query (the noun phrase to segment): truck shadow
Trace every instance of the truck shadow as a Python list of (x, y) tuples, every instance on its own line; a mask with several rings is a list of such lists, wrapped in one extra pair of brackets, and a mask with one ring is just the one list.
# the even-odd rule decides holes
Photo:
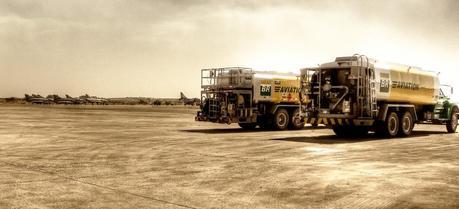
[(353, 143), (357, 143), (369, 141), (386, 140), (400, 140), (412, 138), (428, 136), (436, 134), (448, 134), (447, 132), (439, 131), (413, 131), (409, 137), (390, 138), (384, 137), (380, 137), (373, 134), (370, 134), (366, 136), (350, 138), (344, 138), (333, 135), (309, 136), (300, 137), (296, 137), (276, 138), (271, 140), (281, 141), (302, 142), (306, 143), (327, 144), (336, 144)]
[[(241, 133), (249, 133), (254, 132), (252, 133), (261, 132), (277, 132), (275, 131), (277, 130), (267, 130), (259, 128), (252, 130), (248, 130), (240, 128), (222, 128), (220, 129), (189, 129), (179, 130), (179, 131), (191, 133), (197, 133), (216, 134), (222, 134)], [(297, 131), (312, 130), (324, 129), (328, 129), (328, 128), (324, 126), (320, 126), (318, 127), (306, 127), (302, 129), (298, 130), (289, 130), (285, 132)], [(284, 132), (282, 131), (277, 131), (278, 132)]]

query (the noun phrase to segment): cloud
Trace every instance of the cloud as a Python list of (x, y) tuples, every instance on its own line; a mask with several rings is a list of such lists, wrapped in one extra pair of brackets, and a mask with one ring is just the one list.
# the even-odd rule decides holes
[(86, 92), (103, 96), (150, 96), (173, 97), (182, 90), (188, 95), (198, 96), (199, 90), (199, 69), (208, 67), (243, 66), (276, 70), (291, 70), (328, 61), (334, 57), (356, 53), (365, 53), (380, 59), (417, 65), (441, 70), (446, 77), (454, 77), (459, 44), (459, 3), (453, 0), (449, 1), (343, 1), (295, 0), (273, 1), (178, 1), (157, 1), (91, 0), (67, 1), (47, 0), (41, 1), (7, 0), (0, 3), (0, 69), (5, 76), (0, 76), (0, 96), (20, 95), (25, 92), (82, 94)]

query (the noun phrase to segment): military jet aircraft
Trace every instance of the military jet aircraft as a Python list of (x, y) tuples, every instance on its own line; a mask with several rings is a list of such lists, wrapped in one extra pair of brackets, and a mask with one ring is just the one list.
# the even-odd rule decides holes
[(85, 102), (84, 100), (76, 97), (72, 97), (67, 94), (65, 95), (66, 97), (66, 99), (70, 100), (74, 103), (72, 104), (84, 104)]
[(35, 104), (51, 104), (53, 103), (53, 99), (51, 98), (45, 98), (38, 94), (39, 95), (32, 94), (32, 96), (25, 94), (25, 100), (30, 103)]
[(81, 99), (77, 98), (74, 98), (68, 95), (67, 94), (65, 98), (63, 98), (57, 95), (51, 95), (53, 99), (56, 104), (83, 104), (85, 101)]
[(185, 106), (188, 105), (194, 106), (200, 103), (200, 99), (196, 98), (187, 98), (183, 92), (180, 92), (180, 96), (181, 94), (179, 101), (183, 103)]
[(107, 99), (99, 98), (98, 98), (94, 96), (90, 96), (87, 94), (84, 95), (79, 97), (79, 99), (82, 99), (85, 103), (89, 104), (98, 105), (108, 105), (108, 103), (109, 103)]

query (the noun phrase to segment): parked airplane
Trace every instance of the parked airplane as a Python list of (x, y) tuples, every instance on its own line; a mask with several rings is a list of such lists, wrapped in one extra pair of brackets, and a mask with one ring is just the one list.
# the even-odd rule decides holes
[(90, 104), (103, 105), (107, 105), (109, 103), (108, 100), (102, 98), (98, 98), (94, 96), (90, 96), (87, 94), (83, 95), (78, 98), (84, 100), (84, 102)]
[(180, 92), (180, 96), (181, 94), (179, 101), (183, 103), (185, 105), (189, 105), (194, 106), (200, 103), (200, 99), (196, 98), (187, 98), (183, 92)]
[(25, 94), (25, 100), (33, 104), (49, 104), (53, 103), (53, 99), (49, 98), (45, 98), (38, 94), (39, 95), (32, 94), (32, 96)]
[(83, 104), (85, 101), (81, 99), (77, 98), (73, 98), (67, 94), (65, 98), (63, 98), (57, 95), (52, 95), (52, 97), (55, 103), (58, 104)]
[(66, 99), (73, 101), (74, 104), (84, 104), (85, 102), (85, 101), (79, 98), (74, 97), (76, 98), (69, 96), (68, 94), (64, 95), (66, 96)]

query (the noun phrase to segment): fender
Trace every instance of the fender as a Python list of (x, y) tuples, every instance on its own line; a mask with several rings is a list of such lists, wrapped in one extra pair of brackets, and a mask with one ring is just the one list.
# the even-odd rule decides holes
[(451, 119), (452, 115), (452, 110), (455, 108), (459, 108), (459, 106), (455, 103), (445, 102), (444, 105), (444, 109), (445, 107), (447, 109), (446, 113), (446, 117), (444, 118)]
[(418, 121), (418, 119), (416, 111), (415, 106), (411, 104), (384, 104), (380, 110), (379, 114), (378, 119), (382, 121), (385, 121), (389, 108), (394, 108), (398, 109), (401, 108), (406, 109), (412, 112), (415, 121)]
[(299, 105), (297, 104), (279, 104), (277, 105), (273, 105), (270, 110), (269, 112), (270, 114), (274, 114), (277, 110), (277, 109), (281, 107), (290, 108), (299, 108)]

